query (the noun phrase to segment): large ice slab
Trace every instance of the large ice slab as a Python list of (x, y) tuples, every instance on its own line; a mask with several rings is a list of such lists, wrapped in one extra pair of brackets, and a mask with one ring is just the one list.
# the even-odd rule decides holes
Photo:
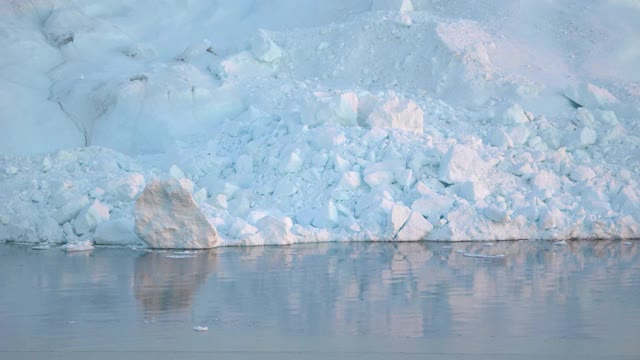
[(143, 241), (153, 248), (182, 249), (205, 249), (215, 247), (219, 242), (217, 231), (198, 207), (193, 198), (186, 181), (175, 179), (168, 179), (164, 180), (155, 180), (149, 183), (135, 203), (135, 217), (136, 221), (135, 232)]

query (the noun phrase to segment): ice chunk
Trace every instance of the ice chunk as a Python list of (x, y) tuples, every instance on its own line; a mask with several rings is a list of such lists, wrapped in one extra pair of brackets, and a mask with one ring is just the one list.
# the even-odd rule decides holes
[(124, 218), (119, 219), (113, 219), (102, 222), (97, 225), (94, 236), (94, 241), (96, 245), (127, 245), (141, 241), (134, 232), (135, 224), (132, 219)]
[(333, 161), (333, 165), (334, 169), (338, 172), (345, 172), (350, 170), (352, 166), (350, 162), (338, 154), (335, 154)]
[(64, 235), (62, 229), (59, 225), (57, 221), (50, 217), (44, 217), (37, 223), (36, 227), (38, 238), (39, 240), (54, 243), (60, 243), (64, 240)]
[(50, 156), (46, 156), (43, 160), (42, 165), (42, 171), (45, 172), (46, 172), (52, 168), (53, 164)]
[(395, 204), (391, 210), (390, 217), (390, 221), (388, 222), (389, 230), (391, 234), (394, 238), (403, 227), (408, 219), (411, 213), (411, 209), (403, 205), (399, 205)]
[(210, 174), (199, 180), (199, 185), (206, 188), (209, 194), (221, 194), (225, 195), (227, 199), (233, 197), (234, 195), (240, 188), (237, 184), (229, 181), (225, 181), (221, 179), (216, 175)]
[(219, 244), (219, 238), (216, 230), (195, 203), (188, 186), (182, 181), (175, 179), (155, 180), (148, 184), (135, 203), (136, 234), (152, 248), (166, 248), (199, 249), (211, 248)]
[(303, 123), (310, 126), (316, 126), (331, 121), (344, 126), (358, 126), (358, 97), (356, 93), (351, 91), (336, 93), (317, 92), (308, 100), (308, 104), (304, 107), (301, 114)]
[(358, 124), (357, 120), (358, 110), (358, 99), (357, 95), (353, 92), (346, 92), (338, 95), (337, 105), (335, 109), (335, 117), (337, 122), (342, 125), (347, 126), (354, 126)]
[(339, 223), (339, 217), (337, 209), (333, 200), (328, 200), (326, 204), (322, 207), (313, 220), (312, 225), (319, 228), (335, 228)]
[(9, 165), (4, 168), (4, 171), (6, 175), (14, 175), (18, 172), (18, 168), (17, 167), (13, 165)]
[(442, 159), (440, 163), (439, 178), (442, 181), (450, 184), (471, 181), (481, 178), (487, 170), (487, 166), (474, 149), (467, 145), (453, 145)]
[(412, 169), (407, 169), (401, 168), (403, 169), (396, 169), (394, 172), (394, 176), (395, 180), (405, 191), (411, 188), (415, 181), (415, 177), (414, 177)]
[(419, 213), (415, 211), (412, 211), (409, 216), (407, 220), (396, 236), (396, 239), (400, 241), (417, 241), (426, 239), (427, 235), (433, 230), (433, 225)]
[(293, 195), (298, 192), (298, 188), (295, 184), (290, 177), (282, 177), (276, 184), (273, 193), (274, 198), (282, 201)]
[(405, 13), (401, 13), (395, 20), (398, 24), (407, 28), (412, 26), (412, 20), (410, 15)]
[(493, 204), (483, 209), (483, 213), (487, 218), (495, 222), (500, 223), (504, 222), (508, 220), (508, 214), (507, 210), (505, 206), (493, 205)]
[(553, 209), (548, 209), (541, 211), (538, 221), (538, 226), (544, 230), (558, 228), (563, 226), (567, 218), (565, 214), (560, 210), (556, 208), (551, 208)]
[(373, 228), (382, 232), (386, 230), (385, 225), (388, 218), (388, 215), (395, 204), (392, 196), (387, 192), (385, 191), (381, 193), (373, 192), (363, 194), (357, 201), (355, 211), (355, 217), (361, 219), (369, 228), (366, 230), (373, 230)]
[(403, 129), (418, 133), (423, 133), (423, 110), (413, 101), (399, 98), (396, 94), (391, 94), (390, 97), (373, 109), (366, 121), (368, 126), (374, 128), (386, 128)]
[(582, 181), (589, 180), (595, 177), (596, 175), (595, 171), (592, 169), (588, 167), (584, 166), (578, 166), (571, 171), (570, 175), (570, 179), (577, 182)]
[(270, 35), (267, 31), (263, 30), (259, 30), (258, 34), (251, 39), (251, 51), (254, 57), (258, 60), (269, 63), (274, 62), (282, 56), (282, 49), (272, 40)]
[(539, 195), (545, 199), (550, 197), (554, 194), (560, 192), (562, 184), (559, 176), (552, 172), (547, 170), (545, 170), (540, 172), (530, 180), (533, 187), (533, 189), (537, 191)]
[(587, 84), (586, 89), (589, 94), (592, 98), (598, 105), (603, 106), (614, 104), (620, 101), (606, 89), (601, 87), (599, 87), (593, 84)]
[(474, 258), (489, 259), (500, 259), (505, 257), (505, 255), (503, 254), (490, 255), (486, 254), (470, 253), (466, 252), (462, 254), (464, 255), (462, 256)]
[(70, 221), (77, 216), (81, 209), (89, 204), (89, 199), (86, 195), (82, 195), (71, 200), (59, 209), (53, 214), (53, 218), (61, 225)]
[(430, 192), (415, 200), (411, 206), (412, 210), (416, 211), (426, 217), (430, 222), (438, 222), (441, 218), (445, 217), (453, 206), (453, 199), (449, 197), (433, 192)]
[(280, 168), (280, 173), (282, 174), (293, 173), (297, 173), (300, 169), (303, 162), (299, 150), (295, 150), (297, 151), (293, 151), (283, 158)]
[(518, 104), (515, 104), (510, 107), (503, 113), (502, 117), (506, 125), (507, 124), (524, 124), (529, 122), (529, 119), (522, 107)]
[(374, 187), (379, 185), (388, 184), (392, 183), (395, 179), (394, 172), (405, 168), (405, 164), (404, 160), (389, 160), (381, 162), (372, 164), (366, 167), (363, 172), (364, 176), (364, 180), (370, 187)]
[(242, 217), (247, 215), (251, 210), (251, 201), (248, 194), (243, 191), (239, 191), (233, 199), (228, 202), (228, 210), (231, 215), (238, 217)]
[(587, 127), (592, 127), (596, 126), (596, 123), (594, 115), (587, 109), (582, 107), (575, 110), (575, 118), (577, 125)]
[(392, 171), (378, 171), (365, 174), (364, 179), (365, 183), (371, 187), (374, 187), (380, 185), (384, 185), (391, 184), (395, 179)]
[(218, 194), (214, 196), (213, 196), (207, 200), (207, 203), (219, 209), (227, 209), (228, 207), (227, 196), (224, 194)]
[(97, 187), (89, 193), (89, 196), (93, 199), (101, 199), (105, 192), (102, 188)]
[(640, 194), (635, 187), (631, 185), (627, 185), (620, 189), (618, 193), (614, 196), (611, 202), (611, 206), (616, 210), (627, 213), (632, 214), (630, 215), (640, 216)]
[(326, 149), (332, 149), (336, 146), (345, 143), (347, 139), (343, 133), (337, 129), (333, 128), (321, 128), (314, 134), (315, 136), (311, 139), (311, 143), (313, 144), (315, 148), (319, 150)]
[(234, 168), (235, 166), (236, 173), (244, 177), (253, 177), (253, 164), (254, 160), (252, 156), (247, 154), (244, 154), (239, 156), (235, 163)]
[(597, 132), (589, 127), (584, 127), (577, 130), (569, 137), (567, 146), (572, 149), (579, 148), (583, 148), (587, 147), (596, 143), (597, 139)]
[(75, 252), (90, 251), (94, 249), (93, 243), (89, 240), (85, 240), (87, 241), (83, 241), (71, 242), (66, 244), (61, 247), (61, 249), (67, 252)]
[(489, 130), (484, 138), (486, 143), (497, 147), (506, 148), (510, 148), (514, 147), (514, 142), (506, 131), (501, 127), (497, 127)]
[(291, 233), (292, 223), (291, 219), (287, 217), (281, 220), (271, 215), (266, 215), (256, 221), (256, 228), (258, 228), (258, 232), (254, 234), (242, 237), (241, 240), (247, 245), (266, 245), (273, 244), (284, 245), (293, 243), (295, 239), (294, 235)]
[(129, 201), (133, 199), (144, 189), (145, 185), (144, 175), (137, 173), (133, 173), (117, 179), (109, 183), (107, 193), (112, 200)]
[(169, 172), (170, 176), (176, 179), (180, 179), (185, 177), (185, 175), (183, 171), (177, 166), (175, 164), (171, 166)]
[(96, 200), (94, 200), (91, 204), (83, 209), (78, 215), (74, 223), (74, 227), (76, 234), (81, 235), (91, 232), (93, 232), (98, 224), (109, 219), (110, 215), (109, 211), (109, 207)]
[(490, 192), (486, 186), (482, 182), (478, 181), (468, 181), (456, 185), (456, 193), (461, 197), (466, 199), (470, 201), (477, 201), (482, 199), (486, 197)]
[(258, 229), (254, 226), (243, 220), (239, 218), (236, 218), (231, 225), (228, 232), (229, 237), (234, 238), (240, 238), (248, 235), (252, 235), (258, 232)]
[(359, 172), (353, 171), (348, 171), (343, 173), (337, 186), (338, 189), (347, 191), (357, 189), (361, 184), (361, 177)]
[(199, 206), (206, 202), (208, 198), (208, 194), (207, 189), (203, 187), (204, 188), (202, 188), (193, 194), (194, 201), (199, 205), (197, 206)]
[(512, 127), (508, 129), (508, 136), (512, 141), (514, 146), (520, 146), (525, 144), (529, 138), (530, 132), (528, 128), (522, 125), (518, 125)]

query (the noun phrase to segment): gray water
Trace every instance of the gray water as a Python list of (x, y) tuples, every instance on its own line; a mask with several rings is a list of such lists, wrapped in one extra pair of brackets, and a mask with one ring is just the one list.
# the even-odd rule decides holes
[[(56, 249), (40, 251), (21, 246), (0, 244), (0, 359), (285, 359), (405, 359), (443, 358), (448, 359), (532, 359), (601, 358), (640, 359), (640, 241), (576, 241), (563, 245), (534, 241), (487, 243), (401, 243), (319, 244), (284, 247), (227, 248), (198, 252), (156, 252), (103, 248), (84, 253), (68, 254)], [(505, 255), (494, 259), (468, 257), (463, 254)], [(193, 326), (208, 326), (207, 332), (194, 332)]]

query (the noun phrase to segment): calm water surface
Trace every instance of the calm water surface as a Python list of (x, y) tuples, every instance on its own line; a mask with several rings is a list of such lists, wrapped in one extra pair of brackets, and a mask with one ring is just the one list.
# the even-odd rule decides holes
[[(338, 359), (471, 358), (476, 359), (605, 358), (640, 359), (640, 242), (604, 241), (579, 241), (557, 246), (550, 242), (524, 241), (493, 243), (421, 243), (316, 244), (285, 247), (229, 248), (198, 252), (154, 252), (104, 248), (85, 253), (67, 254), (59, 250), (36, 251), (26, 247), (0, 244), (0, 359), (210, 359)], [(463, 254), (505, 255), (494, 259), (469, 257)], [(208, 332), (194, 332), (193, 326), (208, 326)]]

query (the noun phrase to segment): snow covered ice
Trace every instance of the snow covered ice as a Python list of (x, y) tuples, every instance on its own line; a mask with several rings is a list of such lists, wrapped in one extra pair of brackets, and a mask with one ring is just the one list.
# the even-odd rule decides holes
[(69, 251), (90, 249), (94, 245), (121, 245), (181, 248), (281, 244), (324, 241), (499, 240), (515, 239), (640, 238), (640, 44), (640, 7), (636, 2), (611, 0), (550, 2), (528, 1), (327, 0), (219, 1), (196, 0), (187, 2), (33, 0), (0, 2), (0, 199), (0, 241), (29, 243), (34, 246), (63, 245)]

